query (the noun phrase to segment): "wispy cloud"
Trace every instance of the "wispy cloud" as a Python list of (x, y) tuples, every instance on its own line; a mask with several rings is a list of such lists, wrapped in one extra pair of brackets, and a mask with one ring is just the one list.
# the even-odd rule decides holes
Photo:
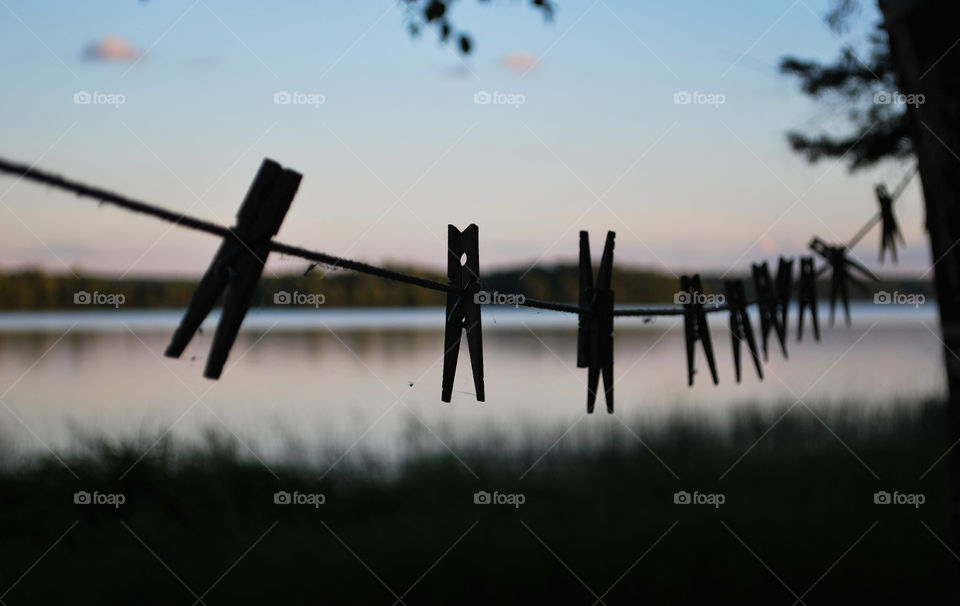
[(457, 65), (455, 66), (451, 66), (444, 68), (441, 72), (445, 78), (456, 79), (463, 79), (471, 77), (473, 74), (468, 67), (461, 65)]

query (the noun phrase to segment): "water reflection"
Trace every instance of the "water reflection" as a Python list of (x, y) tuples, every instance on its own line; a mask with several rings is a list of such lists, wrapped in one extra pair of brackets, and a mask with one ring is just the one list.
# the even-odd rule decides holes
[[(442, 310), (367, 310), (363, 312), (323, 311), (304, 314), (253, 313), (218, 383), (201, 378), (213, 325), (209, 323), (179, 361), (161, 356), (178, 312), (135, 312), (83, 317), (79, 314), (0, 314), (0, 383), (8, 410), (0, 410), (3, 445), (18, 451), (70, 447), (78, 432), (149, 441), (172, 427), (172, 436), (201, 441), (204, 429), (213, 428), (239, 436), (263, 457), (276, 456), (293, 442), (342, 450), (357, 442), (356, 450), (391, 456), (402, 453), (414, 437), (448, 445), (473, 440), (493, 430), (520, 441), (530, 432), (562, 432), (579, 420), (585, 410), (586, 370), (575, 368), (575, 317), (502, 310), (485, 315), (486, 404), (475, 402), (466, 351), (462, 353), (452, 404), (440, 403)], [(615, 340), (616, 412), (625, 419), (654, 425), (677, 413), (722, 423), (738, 403), (753, 402), (765, 407), (802, 400), (823, 405), (883, 406), (894, 399), (914, 399), (942, 393), (944, 378), (934, 309), (911, 310), (856, 308), (854, 327), (823, 328), (823, 341), (797, 343), (792, 333), (787, 361), (772, 347), (762, 383), (746, 364), (742, 385), (735, 384), (725, 313), (711, 318), (721, 385), (713, 386), (700, 351), (696, 386), (687, 389), (682, 320), (668, 317), (649, 324), (619, 321)], [(602, 412), (577, 424), (584, 429), (613, 422)]]

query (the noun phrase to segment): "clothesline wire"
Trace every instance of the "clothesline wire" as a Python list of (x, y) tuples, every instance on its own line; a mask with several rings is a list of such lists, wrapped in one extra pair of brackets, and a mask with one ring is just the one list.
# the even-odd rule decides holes
[[(102, 188), (88, 185), (26, 165), (14, 163), (0, 157), (0, 172), (11, 174), (17, 177), (46, 185), (138, 213), (148, 215), (169, 223), (228, 239), (236, 239), (237, 235), (230, 228), (188, 215), (176, 212), (145, 202), (133, 199)], [(335, 268), (341, 268), (444, 293), (459, 293), (463, 289), (427, 278), (412, 275), (333, 255), (271, 240), (269, 250)], [(682, 315), (686, 311), (682, 305), (668, 306), (649, 306), (614, 309), (613, 315), (639, 317)], [(576, 304), (562, 303), (526, 298), (517, 305), (544, 310), (580, 314), (590, 311)], [(858, 232), (846, 247), (851, 248), (880, 220), (879, 212)], [(891, 196), (896, 200), (917, 170), (915, 166), (903, 179)], [(730, 309), (726, 303), (702, 305), (704, 312), (711, 313)]]

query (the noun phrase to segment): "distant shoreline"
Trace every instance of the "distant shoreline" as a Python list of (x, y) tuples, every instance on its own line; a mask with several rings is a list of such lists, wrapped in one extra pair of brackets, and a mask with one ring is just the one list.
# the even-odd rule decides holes
[[(137, 277), (121, 279), (107, 276), (56, 274), (33, 270), (0, 273), (0, 311), (74, 311), (98, 307), (115, 306), (121, 300), (123, 309), (181, 309), (188, 305), (198, 279)], [(370, 276), (343, 271), (330, 272), (326, 277), (320, 269), (308, 274), (263, 275), (252, 303), (254, 307), (272, 308), (313, 306), (356, 308), (397, 307), (403, 308), (440, 306), (445, 304), (444, 294)], [(573, 302), (577, 300), (578, 272), (576, 265), (559, 265), (545, 268), (519, 268), (494, 271), (484, 277), (483, 288), (492, 292), (511, 294), (558, 302)], [(618, 305), (672, 304), (679, 285), (675, 276), (650, 270), (614, 268), (612, 285)], [(932, 281), (910, 277), (885, 279), (867, 285), (867, 291), (850, 284), (851, 301), (872, 301), (874, 294), (881, 291), (922, 296), (928, 301), (935, 301)], [(721, 277), (704, 274), (703, 282), (706, 293), (723, 293), (723, 279), (744, 279), (748, 297), (752, 296), (752, 281), (742, 276)], [(445, 276), (418, 268), (399, 267), (394, 268), (445, 283)], [(830, 282), (827, 276), (817, 283), (820, 300), (829, 300)]]

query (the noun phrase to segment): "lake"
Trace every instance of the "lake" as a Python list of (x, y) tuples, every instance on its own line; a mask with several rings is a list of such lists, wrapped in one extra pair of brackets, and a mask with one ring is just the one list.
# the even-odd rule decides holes
[[(489, 307), (484, 309), (485, 403), (475, 402), (467, 349), (462, 348), (452, 404), (440, 402), (444, 310), (439, 308), (251, 310), (219, 382), (202, 378), (203, 368), (217, 316), (210, 317), (180, 360), (162, 356), (181, 310), (0, 313), (1, 442), (7, 454), (70, 449), (85, 435), (151, 443), (164, 432), (185, 441), (204, 441), (207, 429), (235, 436), (265, 461), (297, 449), (387, 457), (401, 456), (415, 445), (446, 448), (496, 435), (508, 447), (534, 434), (574, 440), (621, 422), (608, 416), (601, 400), (594, 415), (584, 419), (587, 371), (576, 367), (576, 316), (525, 309)], [(713, 385), (699, 344), (695, 387), (687, 388), (682, 317), (616, 320), (615, 342), (616, 413), (635, 430), (662, 424), (673, 416), (695, 416), (711, 423), (723, 423), (743, 405), (771, 407), (802, 401), (814, 407), (856, 406), (868, 415), (872, 409), (945, 393), (936, 305), (883, 306), (860, 302), (853, 306), (853, 325), (829, 327), (827, 306), (820, 308), (822, 340), (817, 344), (808, 331), (800, 344), (796, 339), (796, 308), (792, 309), (787, 361), (773, 339), (762, 383), (746, 357), (741, 385), (735, 382), (726, 312), (709, 316), (721, 383)]]

